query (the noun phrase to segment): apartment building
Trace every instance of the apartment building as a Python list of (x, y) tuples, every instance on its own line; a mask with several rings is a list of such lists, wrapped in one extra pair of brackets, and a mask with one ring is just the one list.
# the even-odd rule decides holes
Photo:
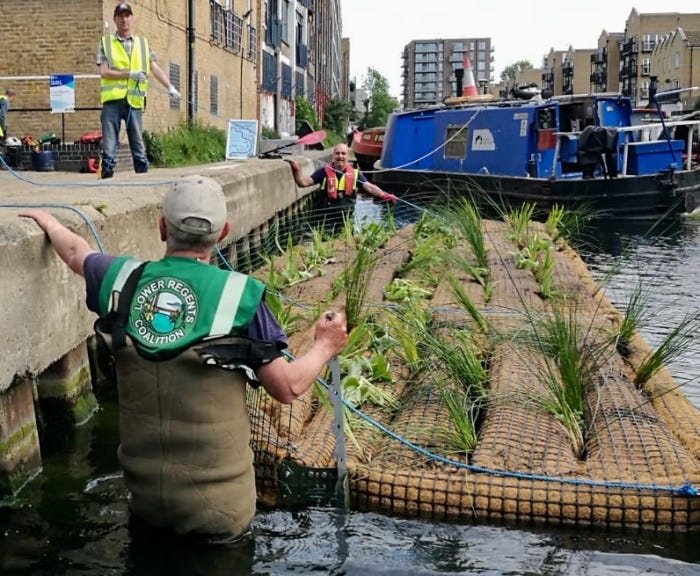
[(493, 81), (494, 66), (493, 49), (491, 38), (463, 38), (459, 39), (438, 39), (414, 40), (405, 46), (402, 55), (402, 107), (407, 108), (425, 106), (440, 103), (447, 97), (457, 95), (457, 83), (455, 70), (462, 69), (465, 57), (469, 57), (475, 82), (484, 92)]
[(543, 57), (542, 92), (552, 95), (558, 95), (563, 94), (563, 70), (566, 59), (567, 52), (559, 50), (552, 49)]
[[(656, 77), (659, 91), (675, 87), (690, 87), (692, 78), (697, 78), (698, 57), (693, 67), (693, 56), (697, 54), (696, 35), (692, 31), (700, 29), (700, 13), (639, 13), (634, 7), (626, 21), (624, 33), (607, 33), (604, 29), (598, 39), (597, 49), (591, 51), (569, 49), (566, 53), (553, 50), (544, 58), (542, 90), (551, 90), (554, 95), (591, 92), (618, 92), (630, 97), (635, 105), (642, 106), (648, 104), (650, 86), (652, 77)], [(686, 93), (682, 97), (685, 107), (692, 106), (692, 95)], [(663, 41), (663, 52), (655, 49)]]
[(700, 30), (700, 13), (639, 13), (633, 8), (626, 22), (625, 33), (625, 39), (620, 51), (621, 64), (620, 71), (620, 91), (631, 98), (635, 103), (642, 104), (648, 101), (649, 95), (650, 79), (651, 75), (658, 75), (657, 71), (652, 70), (651, 59), (655, 47), (663, 37), (680, 27), (690, 30)]
[[(693, 31), (687, 31), (679, 27), (662, 37), (656, 44), (650, 56), (650, 80), (656, 80), (657, 91), (674, 90), (700, 86), (700, 29)], [(700, 102), (700, 91), (686, 91), (677, 94), (677, 109), (681, 111), (693, 109), (696, 102)]]
[(590, 56), (590, 91), (602, 93), (607, 92), (619, 92), (620, 51), (620, 47), (624, 42), (624, 33), (618, 32), (609, 33), (603, 29), (598, 39), (597, 50)]

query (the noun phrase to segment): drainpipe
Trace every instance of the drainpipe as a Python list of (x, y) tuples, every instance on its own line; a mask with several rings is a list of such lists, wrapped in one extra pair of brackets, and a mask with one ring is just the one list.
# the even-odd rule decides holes
[(195, 64), (194, 60), (195, 56), (195, 19), (194, 15), (195, 7), (195, 0), (188, 0), (187, 44), (188, 42), (187, 55), (187, 79), (188, 77), (187, 120), (189, 124), (193, 123), (195, 115)]
[(243, 46), (244, 46), (243, 40), (246, 40), (245, 36), (248, 33), (249, 19), (252, 12), (252, 8), (249, 1), (247, 11), (242, 15), (242, 19), (244, 23), (244, 31), (242, 34), (241, 48), (240, 61), (240, 108), (240, 118), (243, 119), (243, 70), (245, 58)]

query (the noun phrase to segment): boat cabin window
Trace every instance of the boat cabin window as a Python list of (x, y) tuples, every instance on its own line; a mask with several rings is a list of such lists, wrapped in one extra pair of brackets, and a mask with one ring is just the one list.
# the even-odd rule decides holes
[(444, 150), (444, 158), (466, 158), (468, 128), (464, 124), (458, 125), (448, 125), (447, 127)]
[(595, 118), (593, 112), (592, 102), (574, 102), (572, 103), (564, 103), (560, 104), (560, 129), (564, 132), (581, 132), (588, 126), (595, 124)]
[(543, 130), (552, 129), (556, 128), (555, 117), (555, 110), (552, 108), (541, 108), (537, 110), (537, 128)]

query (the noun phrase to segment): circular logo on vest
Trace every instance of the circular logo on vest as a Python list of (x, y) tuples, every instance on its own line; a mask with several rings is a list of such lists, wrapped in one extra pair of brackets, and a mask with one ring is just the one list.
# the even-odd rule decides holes
[(134, 319), (134, 326), (139, 337), (148, 344), (157, 346), (177, 342), (190, 333), (198, 315), (198, 304), (196, 296), (188, 284), (178, 279), (168, 277), (155, 280), (149, 283), (136, 293), (132, 301), (132, 312), (130, 316)]

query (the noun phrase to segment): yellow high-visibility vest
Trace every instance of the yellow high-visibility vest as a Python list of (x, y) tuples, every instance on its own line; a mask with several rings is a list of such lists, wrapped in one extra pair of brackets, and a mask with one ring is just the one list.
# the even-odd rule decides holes
[[(150, 71), (150, 52), (147, 39), (139, 36), (133, 36), (133, 45), (130, 58), (121, 43), (114, 34), (102, 37), (102, 46), (109, 68), (116, 70), (128, 70), (132, 72), (144, 71), (148, 75)], [(147, 81), (138, 83), (130, 78), (124, 79), (113, 79), (101, 78), (101, 103), (126, 98), (131, 108), (143, 109), (147, 87)]]

